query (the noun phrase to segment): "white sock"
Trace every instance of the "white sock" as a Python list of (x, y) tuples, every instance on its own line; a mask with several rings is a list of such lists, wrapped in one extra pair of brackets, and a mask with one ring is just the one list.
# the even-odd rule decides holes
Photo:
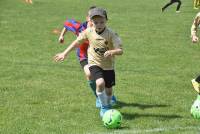
[(107, 103), (110, 104), (111, 104), (112, 95), (110, 96), (107, 95)]
[(110, 103), (108, 103), (108, 98), (105, 92), (105, 90), (104, 90), (101, 92), (96, 91), (96, 93), (102, 106), (106, 106)]

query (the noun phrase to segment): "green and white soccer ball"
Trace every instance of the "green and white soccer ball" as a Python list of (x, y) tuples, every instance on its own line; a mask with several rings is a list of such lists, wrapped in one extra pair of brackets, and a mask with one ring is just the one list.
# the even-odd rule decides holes
[(200, 100), (196, 99), (198, 100), (195, 100), (191, 108), (191, 112), (192, 116), (196, 119), (200, 119)]
[(106, 128), (119, 128), (121, 125), (122, 120), (122, 116), (120, 112), (114, 109), (111, 109), (107, 111), (104, 113), (103, 119), (103, 123)]

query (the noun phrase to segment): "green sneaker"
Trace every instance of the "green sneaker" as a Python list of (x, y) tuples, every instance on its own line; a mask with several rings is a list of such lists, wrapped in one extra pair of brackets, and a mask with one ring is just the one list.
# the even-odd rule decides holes
[(199, 100), (200, 102), (200, 95), (197, 95), (197, 100)]
[(191, 108), (191, 115), (196, 119), (200, 119), (200, 100), (198, 95), (198, 99), (194, 101), (194, 102)]

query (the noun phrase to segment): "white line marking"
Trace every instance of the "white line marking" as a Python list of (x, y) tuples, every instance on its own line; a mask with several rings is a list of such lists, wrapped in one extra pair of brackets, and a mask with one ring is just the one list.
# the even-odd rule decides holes
[(161, 128), (145, 129), (138, 129), (132, 130), (134, 129), (130, 130), (115, 130), (112, 132), (91, 132), (85, 134), (139, 134), (143, 133), (141, 134), (148, 133), (163, 132), (169, 131), (184, 130), (199, 130), (200, 132), (200, 127), (189, 126), (187, 127), (177, 127)]

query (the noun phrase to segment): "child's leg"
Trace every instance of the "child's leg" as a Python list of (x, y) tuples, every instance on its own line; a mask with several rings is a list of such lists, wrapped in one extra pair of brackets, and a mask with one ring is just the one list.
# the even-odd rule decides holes
[(179, 11), (180, 8), (182, 3), (181, 2), (180, 0), (177, 1), (178, 3), (176, 11)]
[(196, 80), (199, 84), (200, 82), (200, 75), (196, 77), (195, 82)]
[(112, 91), (112, 87), (110, 88), (105, 88), (106, 93), (107, 97), (108, 104), (110, 104), (111, 105), (112, 93), (113, 95)]
[(196, 0), (196, 7), (200, 6), (199, 5), (199, 0)]
[[(112, 88), (115, 84), (115, 71), (113, 70), (104, 70), (104, 77), (105, 83), (106, 91), (108, 98), (109, 104), (114, 105), (115, 105), (117, 101), (116, 100), (115, 96), (113, 94), (113, 88)], [(110, 104), (110, 102), (111, 98), (112, 100)]]
[(92, 79), (91, 75), (88, 64), (83, 66), (85, 67), (83, 68), (84, 70), (85, 75), (89, 85), (92, 91), (95, 96), (96, 97), (97, 97), (96, 92), (96, 84), (95, 80)]
[(191, 83), (192, 82), (193, 87), (198, 93), (199, 95), (200, 91), (200, 74), (197, 78), (193, 79), (192, 79)]
[(108, 100), (108, 98), (106, 94), (105, 87), (105, 82), (103, 78), (98, 78), (96, 81), (96, 93), (98, 97), (101, 104), (101, 107), (105, 107), (109, 105)]
[(198, 0), (194, 0), (194, 8), (197, 8)]
[(170, 2), (165, 5), (162, 9), (163, 12), (168, 6), (169, 6), (173, 4), (174, 2), (171, 0)]
[(101, 104), (101, 108), (102, 106), (106, 106), (108, 105), (107, 100), (107, 96), (105, 92), (105, 83), (103, 73), (103, 71), (100, 67), (96, 66), (90, 66), (89, 69), (91, 74), (94, 80), (95, 78), (96, 82), (96, 94)]

